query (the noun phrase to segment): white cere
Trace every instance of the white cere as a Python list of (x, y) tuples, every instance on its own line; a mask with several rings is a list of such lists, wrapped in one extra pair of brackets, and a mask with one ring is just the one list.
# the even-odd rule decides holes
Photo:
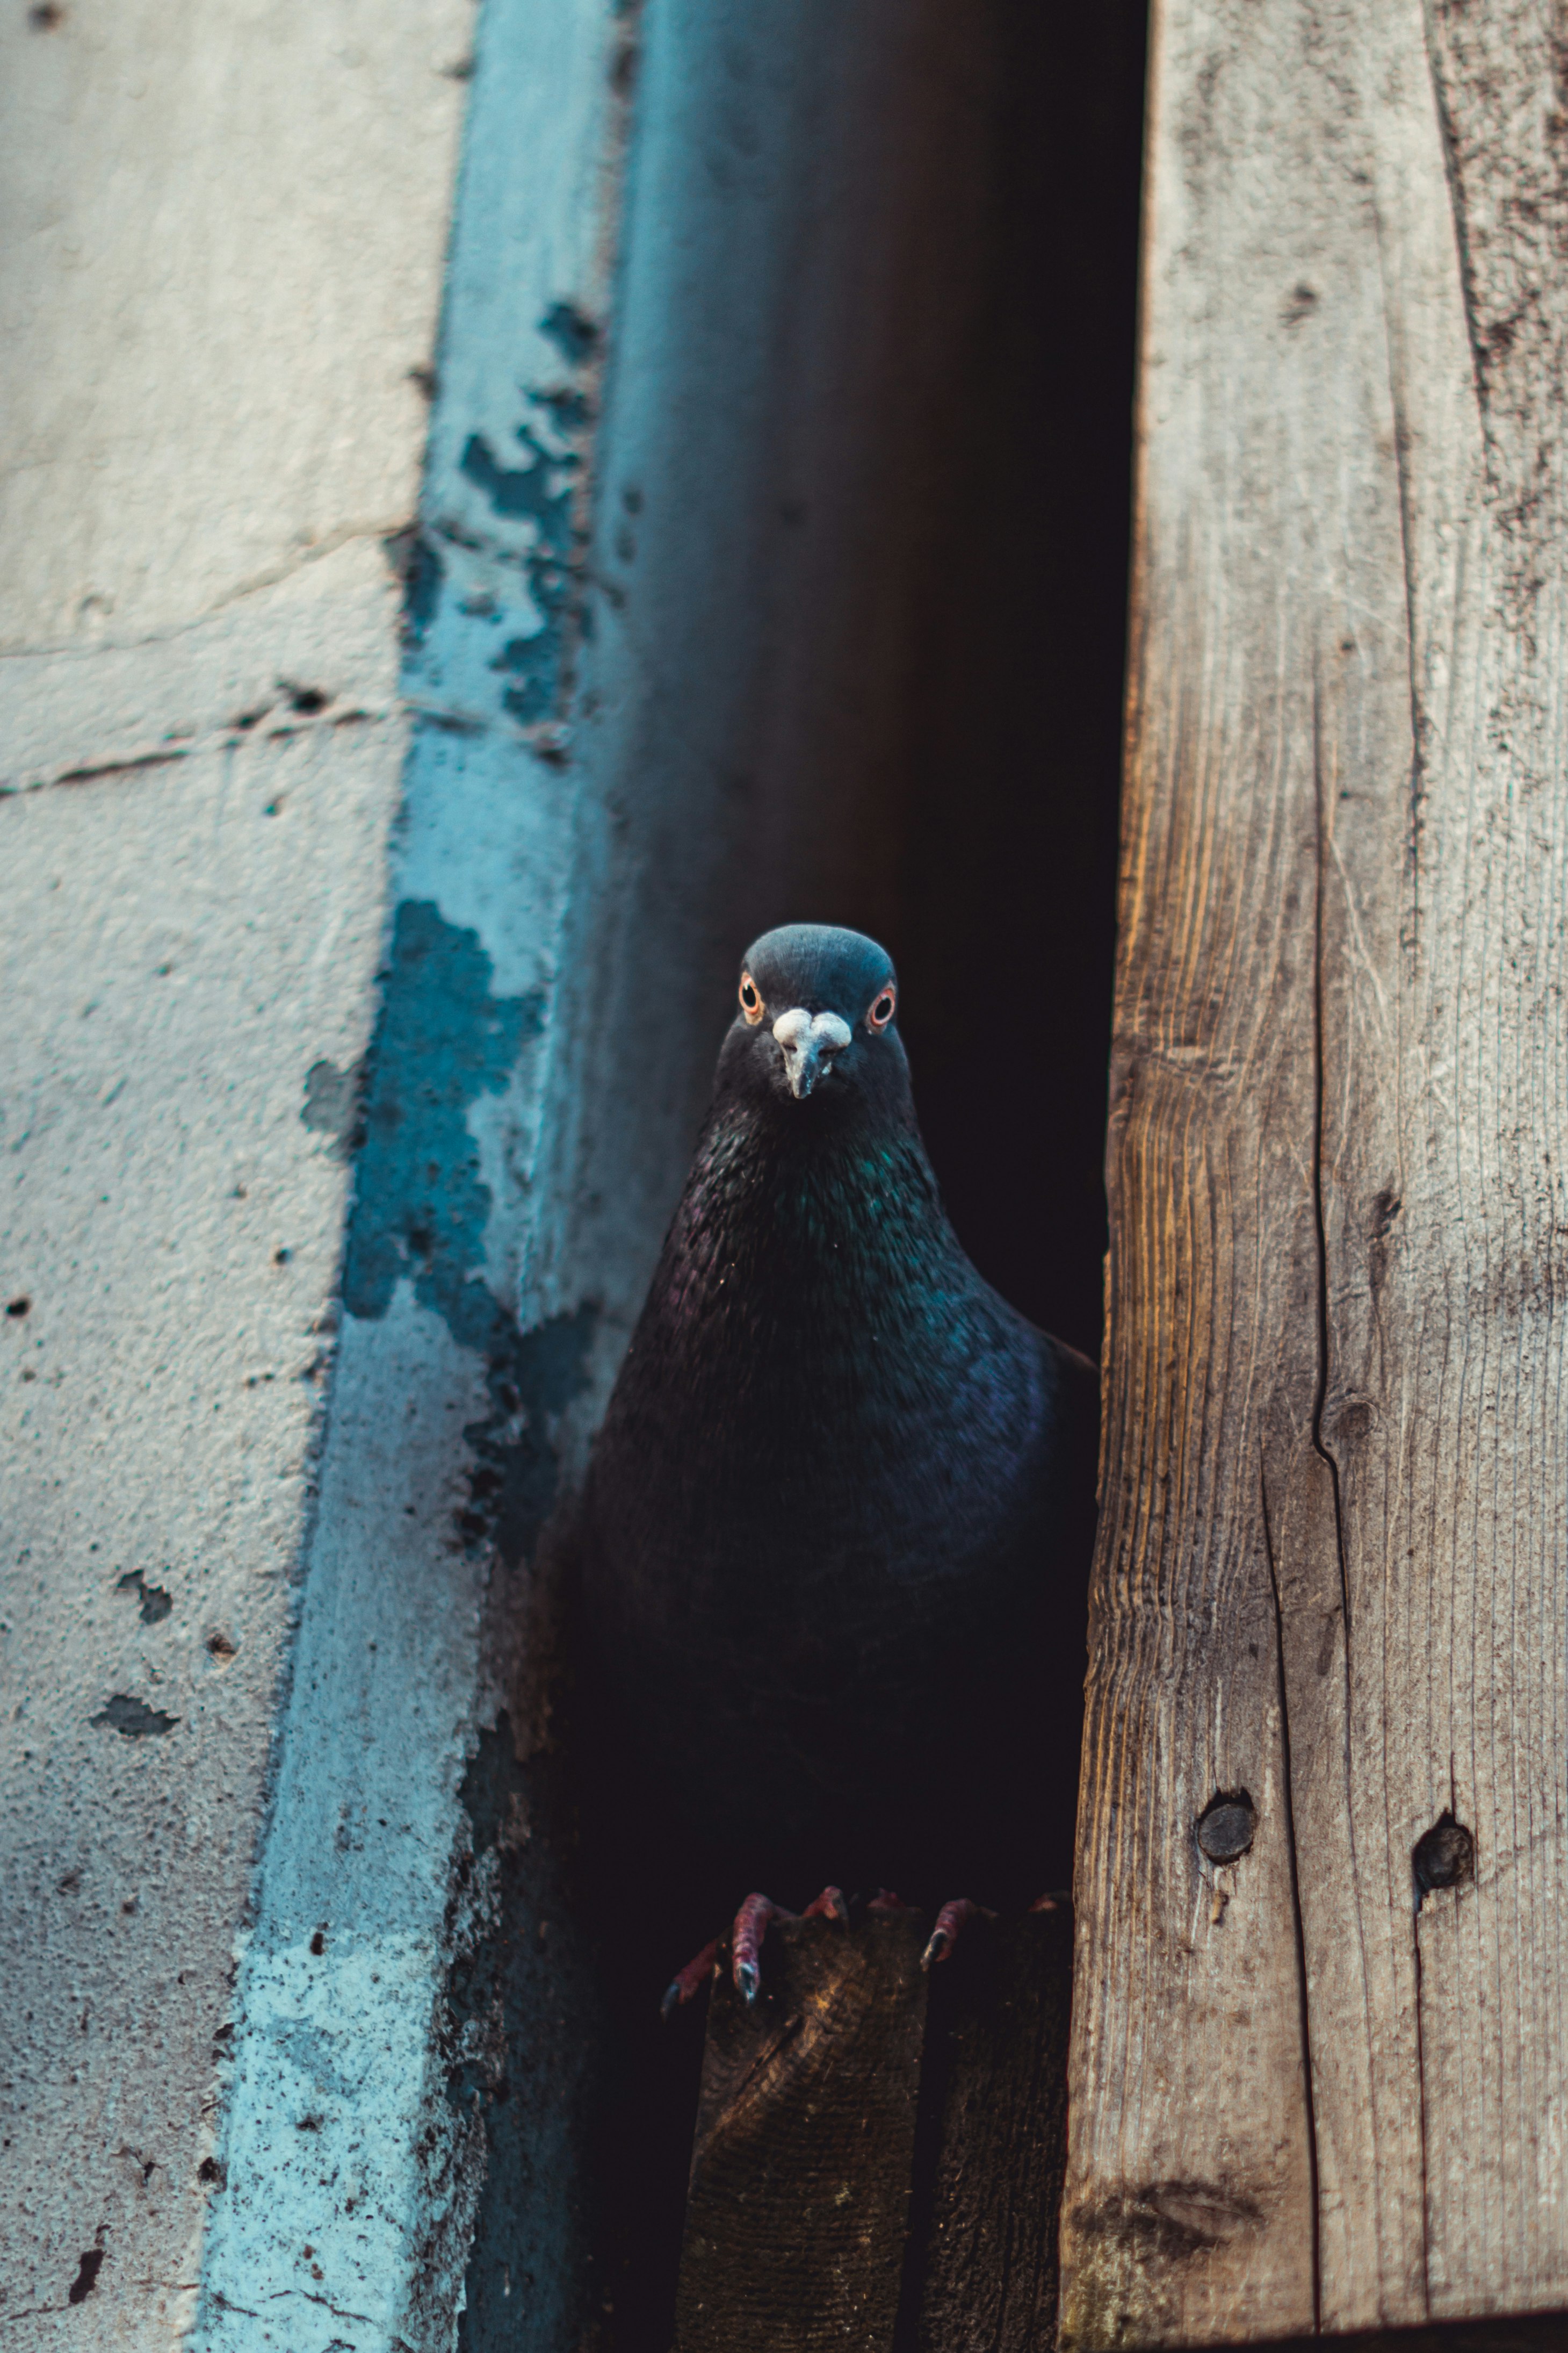
[(792, 1092), (798, 1098), (808, 1095), (832, 1057), (851, 1044), (852, 1032), (848, 1024), (836, 1013), (825, 1012), (814, 1016), (801, 1007), (784, 1012), (773, 1024), (773, 1034), (783, 1051)]

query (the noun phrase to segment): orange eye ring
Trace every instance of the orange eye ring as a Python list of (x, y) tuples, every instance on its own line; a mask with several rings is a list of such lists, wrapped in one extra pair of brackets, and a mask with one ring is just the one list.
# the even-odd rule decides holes
[(895, 987), (889, 982), (879, 994), (868, 1009), (866, 1018), (868, 1028), (874, 1032), (883, 1031), (893, 1019), (897, 1001)]
[(743, 1018), (750, 1026), (757, 1026), (764, 1018), (765, 1007), (750, 972), (743, 972), (740, 982), (739, 999)]

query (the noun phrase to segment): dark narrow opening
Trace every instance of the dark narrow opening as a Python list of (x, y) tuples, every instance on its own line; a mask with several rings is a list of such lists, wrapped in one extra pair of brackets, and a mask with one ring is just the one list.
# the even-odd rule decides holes
[(958, 13), (987, 83), (951, 189), (923, 182), (923, 202), (962, 217), (943, 289), (915, 264), (910, 299), (928, 333), (945, 329), (941, 377), (921, 388), (903, 427), (919, 448), (887, 484), (889, 502), (912, 545), (879, 586), (900, 623), (889, 628), (886, 747), (867, 761), (858, 868), (824, 880), (829, 913), (880, 931), (901, 967), (905, 1028), (926, 1139), (961, 1237), (984, 1274), (1032, 1319), (1097, 1356), (1106, 1229), (1102, 1175), (1124, 654), (1142, 48), (1142, 8), (1031, 9), (1001, 0)]
[[(1019, 0), (795, 0), (742, 12), (716, 0), (647, 0), (598, 475), (590, 604), (574, 727), (601, 789), (610, 944), (595, 957), (595, 1100), (575, 1181), (582, 1267), (648, 1264), (685, 1170), (747, 941), (778, 921), (838, 921), (879, 936), (900, 965), (901, 1020), (927, 1142), (960, 1236), (984, 1273), (1027, 1315), (1092, 1355), (1099, 1351), (1105, 1215), (1102, 1184), (1126, 596), (1144, 23), (1142, 0), (1085, 10)], [(643, 2144), (609, 2211), (574, 2137), (575, 1997), (541, 2005), (534, 1975), (542, 1942), (570, 1942), (569, 1896), (534, 1879), (505, 1947), (518, 1974), (509, 2118), (499, 2110), (460, 2339), (467, 2348), (668, 2353), (695, 2068), (672, 2042), (636, 2084), (611, 2083), (617, 2145)], [(615, 2078), (642, 2027), (623, 2020), (606, 2062)], [(647, 1955), (647, 2019), (656, 2008), (664, 1951)]]

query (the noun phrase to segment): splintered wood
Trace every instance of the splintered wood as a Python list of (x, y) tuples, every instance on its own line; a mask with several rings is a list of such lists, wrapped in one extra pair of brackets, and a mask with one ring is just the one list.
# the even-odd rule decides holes
[(1080, 1831), (1061, 2341), (1070, 2348), (1226, 2339), (1568, 2305), (1568, 1127), (1565, 396), (1568, 317), (1568, 34), (1552, 8), (1485, 0), (1160, 0), (1151, 93), (1133, 638), (1112, 1096), (1107, 1405)]

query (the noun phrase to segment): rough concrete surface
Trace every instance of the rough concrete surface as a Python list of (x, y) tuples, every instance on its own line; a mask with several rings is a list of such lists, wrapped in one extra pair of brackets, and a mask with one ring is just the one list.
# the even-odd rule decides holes
[[(391, 880), (392, 908), (342, 1276), (342, 1327), (274, 1802), (258, 1870), (256, 1916), (236, 1985), (233, 2044), (195, 2342), (215, 2353), (450, 2348), (468, 2304), (472, 2242), (490, 2242), (483, 2200), (496, 2173), (489, 2122), (505, 2063), (493, 2003), (463, 1994), (495, 1929), (500, 1843), (527, 1828), (475, 1798), (476, 1753), (489, 1745), (501, 1785), (516, 1771), (501, 1653), (570, 1435), (605, 1370), (595, 1303), (542, 1296), (540, 1241), (571, 1207), (544, 1179), (552, 1110), (578, 1082), (567, 928), (591, 785), (562, 731), (581, 619), (583, 520), (607, 301), (626, 27), (607, 0), (491, 0), (479, 27), (401, 685), (413, 724)], [(577, 2309), (577, 2254), (568, 2221), (571, 2121), (556, 2110), (561, 2165), (539, 2168), (500, 2265), (510, 2343), (556, 2344)], [(550, 1952), (538, 1942), (538, 2018), (552, 2008)], [(520, 2078), (506, 2113), (535, 2112), (531, 2085)]]
[(0, 29), (0, 863), (6, 883), (0, 945), (0, 1771), (6, 2000), (0, 2028), (0, 2321), (7, 2346), (169, 2344), (193, 2314), (236, 1958), (244, 1938), (331, 1359), (357, 1070), (368, 1040), (407, 725), (397, 702), (403, 531), (414, 522), (471, 26), (467, 0), (430, 7), (71, 4), (7, 9)]
[[(3, 1855), (6, 1962), (0, 2256), (5, 2314), (56, 2309), (64, 2341), (154, 2342), (188, 2270), (203, 2197), (214, 2063), (254, 1846), (325, 1368), (345, 1175), (334, 1135), (301, 1123), (308, 1071), (322, 1061), (351, 1068), (364, 1048), (366, 987), (380, 934), (379, 855), (396, 775), (382, 731), (320, 728), (279, 745), (0, 805), (7, 881), (5, 933), (3, 1457), (5, 1466)], [(103, 2267), (77, 2309), (68, 2302), (92, 2252)]]
[(57, 0), (53, 7), (9, 5), (0, 20), (0, 197), (5, 234), (0, 280), (0, 405), (8, 450), (0, 496), (0, 645), (8, 649), (139, 638), (183, 626), (352, 536), (395, 530), (413, 512), (426, 424), (426, 390), (446, 241), (453, 159), (473, 21), (469, 0)]

